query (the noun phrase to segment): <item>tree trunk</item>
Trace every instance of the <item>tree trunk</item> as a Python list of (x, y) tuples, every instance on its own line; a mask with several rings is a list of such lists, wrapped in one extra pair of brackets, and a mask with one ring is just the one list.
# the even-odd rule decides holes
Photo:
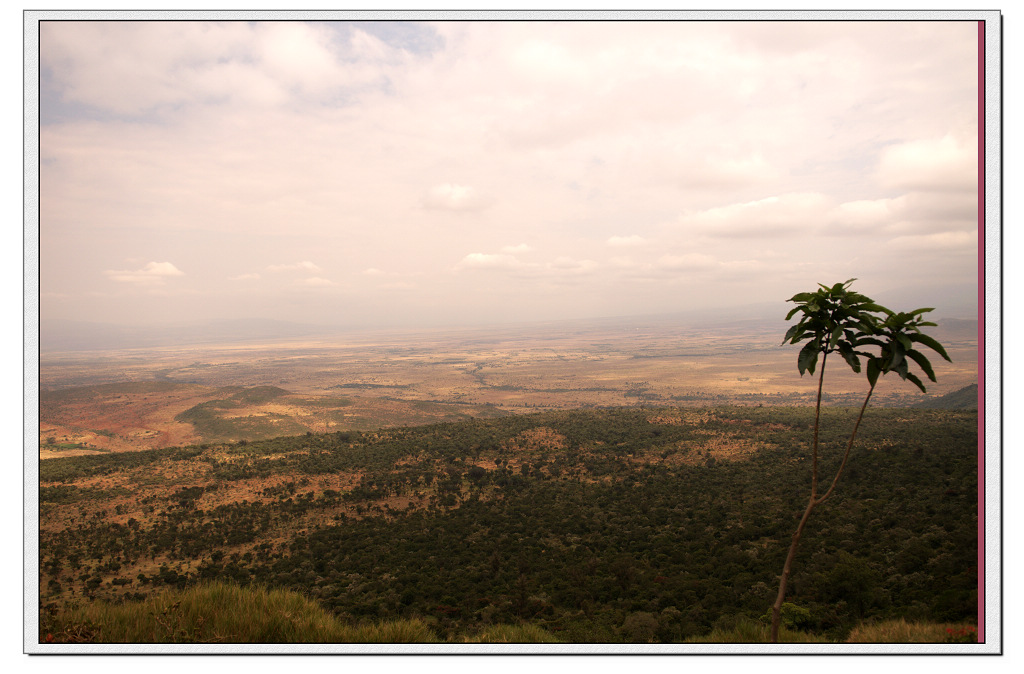
[(797, 527), (792, 540), (782, 573), (779, 590), (773, 608), (770, 641), (777, 644), (781, 615), (781, 609), (784, 599), (789, 576), (802, 533), (812, 511), (817, 503), (813, 494)]
[(814, 427), (812, 453), (812, 477), (811, 492), (808, 504), (793, 537), (784, 566), (777, 597), (773, 607), (770, 639), (772, 643), (777, 643), (781, 614), (781, 609), (792, 564), (802, 532), (811, 513), (817, 503), (818, 461), (818, 451), (821, 401), (824, 375), (828, 352), (823, 353), (819, 376)]

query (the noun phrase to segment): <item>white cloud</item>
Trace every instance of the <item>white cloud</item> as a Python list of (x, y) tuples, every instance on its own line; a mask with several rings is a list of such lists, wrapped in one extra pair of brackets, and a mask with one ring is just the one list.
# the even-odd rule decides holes
[(490, 200), (478, 193), (473, 187), (449, 183), (432, 186), (423, 199), (424, 206), (430, 209), (457, 211), (476, 211), (485, 208), (490, 204)]
[(946, 192), (912, 192), (893, 198), (845, 202), (829, 210), (824, 217), (830, 234), (857, 236), (877, 232), (912, 234), (949, 230), (960, 230), (977, 224), (977, 198), (974, 192), (950, 191)]
[[(242, 274), (222, 281), (225, 297), (275, 278), (315, 284), (289, 298), (319, 297), (311, 288), (350, 269), (370, 294), (387, 282), (414, 279), (425, 297), (437, 298), (438, 316), (499, 288), (522, 298), (561, 280), (609, 303), (600, 311), (634, 312), (630, 281), (721, 278), (732, 268), (761, 292), (773, 281), (754, 263), (769, 245), (778, 251), (777, 268), (796, 270), (810, 257), (823, 267), (884, 247), (888, 241), (938, 252), (957, 238), (912, 238), (967, 230), (977, 213), (970, 164), (976, 87), (976, 29), (963, 22), (826, 22), (817, 24), (717, 22), (442, 22), (409, 29), (431, 34), (432, 51), (404, 49), (394, 34), (382, 38), (340, 22), (51, 22), (42, 26), (41, 222), (43, 289), (82, 297), (89, 290), (126, 284), (185, 286), (141, 268), (149, 259), (119, 263), (134, 270), (96, 274), (88, 247), (125, 259), (148, 236), (176, 242), (162, 254), (190, 265), (187, 280), (215, 295), (221, 287), (196, 280), (194, 269), (215, 269), (243, 249), (264, 280)], [(690, 299), (650, 284), (643, 309), (669, 310)], [(261, 304), (216, 306), (298, 315), (296, 305), (273, 305), (269, 297)], [(923, 251), (912, 264), (925, 267), (935, 262)], [(109, 300), (107, 316), (127, 310)], [(566, 300), (553, 292), (549, 304)]]
[(337, 283), (325, 278), (319, 277), (311, 277), (306, 279), (296, 280), (293, 284), (297, 286), (315, 288), (337, 286)]
[(511, 255), (505, 254), (496, 254), (470, 253), (461, 260), (456, 267), (458, 269), (520, 269), (529, 266)]
[(773, 196), (754, 201), (713, 208), (679, 217), (679, 223), (688, 230), (699, 232), (714, 237), (773, 237), (790, 235), (798, 232), (805, 234), (820, 227), (821, 221), (829, 206), (828, 199), (825, 195), (816, 193), (788, 193), (780, 196)]
[(639, 246), (647, 243), (646, 239), (638, 235), (631, 235), (629, 236), (611, 236), (606, 241), (607, 245), (617, 247)]
[(952, 190), (973, 191), (977, 189), (978, 164), (976, 139), (962, 139), (948, 134), (941, 137), (906, 142), (886, 148), (881, 155), (877, 172), (878, 181), (885, 187), (922, 191), (941, 191)]
[(969, 254), (976, 253), (977, 231), (966, 232), (960, 231), (958, 232), (944, 232), (922, 235), (902, 236), (891, 239), (888, 243), (893, 249), (912, 251), (959, 251)]
[(282, 264), (270, 265), (266, 268), (271, 272), (294, 271), (305, 271), (316, 272), (321, 271), (321, 267), (308, 260), (293, 264)]
[(355, 28), (349, 28), (347, 40), (335, 39), (337, 31), (321, 24), (286, 21), (240, 22), (193, 21), (145, 22), (70, 22), (50, 21), (42, 23), (42, 65), (53, 75), (65, 98), (121, 114), (139, 114), (159, 107), (230, 102), (260, 108), (279, 105), (297, 98), (307, 101), (329, 101), (341, 92), (351, 93), (386, 85), (385, 65), (398, 66), (408, 55)]
[(873, 227), (891, 222), (895, 214), (899, 209), (899, 202), (895, 199), (881, 199), (877, 200), (862, 200), (843, 203), (831, 210), (829, 214), (831, 222), (839, 226), (856, 228)]
[(565, 256), (560, 256), (548, 265), (548, 269), (555, 271), (557, 273), (585, 274), (596, 270), (600, 265), (596, 262), (588, 259), (580, 260)]
[(166, 279), (185, 275), (170, 262), (149, 262), (144, 268), (132, 271), (122, 271), (108, 270), (104, 272), (107, 277), (114, 281), (142, 286), (157, 286), (165, 284)]
[(701, 271), (715, 268), (718, 264), (717, 260), (713, 257), (708, 255), (696, 253), (690, 253), (681, 255), (663, 255), (655, 262), (655, 267), (662, 270), (677, 272)]
[(390, 283), (384, 284), (380, 286), (381, 290), (404, 292), (415, 290), (417, 288), (416, 284), (408, 282), (397, 281)]

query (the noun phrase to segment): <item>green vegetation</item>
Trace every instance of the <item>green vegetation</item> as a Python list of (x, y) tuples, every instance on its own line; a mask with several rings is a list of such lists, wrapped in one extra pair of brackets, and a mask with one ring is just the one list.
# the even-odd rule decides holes
[[(275, 644), (304, 643), (445, 643), (431, 628), (431, 622), (418, 618), (355, 622), (343, 621), (317, 603), (295, 592), (255, 586), (243, 587), (223, 582), (204, 582), (183, 590), (165, 590), (141, 601), (76, 603), (45, 612), (40, 623), (40, 643), (258, 643)], [(851, 632), (845, 643), (943, 643), (976, 641), (976, 627), (963, 623), (909, 623), (902, 619), (857, 625)], [(533, 623), (489, 625), (480, 630), (449, 635), (448, 643), (487, 643), (542, 644), (562, 643), (558, 638)], [(709, 634), (687, 638), (684, 643), (768, 643), (769, 625), (742, 617), (721, 621)], [(651, 641), (659, 619), (648, 613), (633, 613), (625, 622), (633, 641)], [(783, 643), (835, 643), (826, 637), (784, 626), (778, 640)]]
[(223, 583), (207, 583), (184, 590), (162, 592), (144, 601), (120, 603), (96, 602), (65, 608), (46, 615), (41, 625), (41, 642), (74, 643), (420, 643), (436, 642), (437, 638), (421, 620), (404, 620), (354, 625), (339, 620), (314, 602), (294, 592), (253, 587), (245, 588)]
[[(779, 545), (792, 531), (796, 520), (772, 515), (799, 511), (799, 487), (810, 468), (809, 433), (815, 421), (813, 408), (723, 407), (691, 409), (618, 409), (544, 413), (366, 432), (344, 432), (40, 461), (40, 474), (48, 505), (40, 524), (40, 599), (43, 615), (61, 615), (110, 602), (139, 607), (170, 590), (185, 590), (213, 581), (297, 593), (348, 626), (417, 620), (441, 641), (503, 640), (503, 626), (521, 625), (521, 636), (537, 628), (563, 642), (680, 642), (761, 623), (785, 552)], [(793, 604), (794, 631), (841, 642), (860, 624), (887, 620), (963, 624), (975, 621), (977, 608), (977, 412), (878, 408), (861, 433), (862, 455), (846, 471), (844, 489), (831, 496), (836, 505), (812, 522), (787, 601)], [(840, 465), (857, 409), (822, 409), (819, 462), (832, 469)], [(130, 490), (112, 502), (87, 497), (86, 488)], [(180, 634), (195, 635), (196, 623), (164, 620)], [(64, 625), (99, 624), (99, 619), (76, 616)], [(199, 633), (205, 639), (234, 632), (220, 628)]]
[(974, 625), (961, 623), (910, 623), (902, 619), (866, 623), (854, 628), (847, 639), (847, 643), (954, 643), (961, 642), (966, 643), (977, 642), (977, 630)]
[(192, 424), (197, 434), (210, 441), (220, 441), (245, 439), (262, 439), (303, 432), (305, 428), (287, 415), (272, 413), (258, 413), (241, 416), (224, 417), (220, 414), (220, 410), (230, 410), (252, 405), (260, 405), (290, 394), (287, 390), (271, 386), (259, 386), (250, 388), (239, 389), (227, 398), (211, 400), (198, 404), (175, 416), (175, 420)]
[(112, 453), (97, 455), (55, 458), (39, 461), (39, 477), (41, 482), (66, 482), (78, 479), (129, 471), (164, 460), (179, 462), (189, 461), (201, 454), (203, 450), (197, 447), (173, 448), (133, 452)]

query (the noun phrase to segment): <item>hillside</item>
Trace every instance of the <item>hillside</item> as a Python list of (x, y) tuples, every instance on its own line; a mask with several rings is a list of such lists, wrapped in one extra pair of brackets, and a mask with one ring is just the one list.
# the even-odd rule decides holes
[(923, 401), (914, 405), (914, 407), (925, 409), (978, 410), (978, 386), (973, 384), (942, 396), (936, 398)]
[[(40, 602), (47, 613), (82, 598), (141, 600), (165, 589), (213, 579), (299, 591), (343, 620), (421, 619), (442, 639), (498, 624), (529, 623), (567, 642), (681, 641), (762, 616), (772, 601), (787, 542), (806, 499), (812, 409), (723, 407), (699, 409), (630, 409), (554, 412), (365, 432), (342, 432), (45, 460), (40, 463)], [(811, 519), (787, 598), (806, 612), (801, 629), (841, 641), (853, 626), (867, 619), (900, 618), (941, 622), (976, 618), (977, 414), (969, 411), (870, 409), (849, 469), (833, 498)], [(823, 470), (834, 469), (855, 411), (836, 407), (825, 412)]]

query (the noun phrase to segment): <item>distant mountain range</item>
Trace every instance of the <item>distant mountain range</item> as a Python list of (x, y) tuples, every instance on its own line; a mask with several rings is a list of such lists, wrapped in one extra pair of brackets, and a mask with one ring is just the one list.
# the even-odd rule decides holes
[(923, 401), (912, 406), (918, 408), (965, 410), (978, 408), (978, 386), (973, 384), (940, 397)]

